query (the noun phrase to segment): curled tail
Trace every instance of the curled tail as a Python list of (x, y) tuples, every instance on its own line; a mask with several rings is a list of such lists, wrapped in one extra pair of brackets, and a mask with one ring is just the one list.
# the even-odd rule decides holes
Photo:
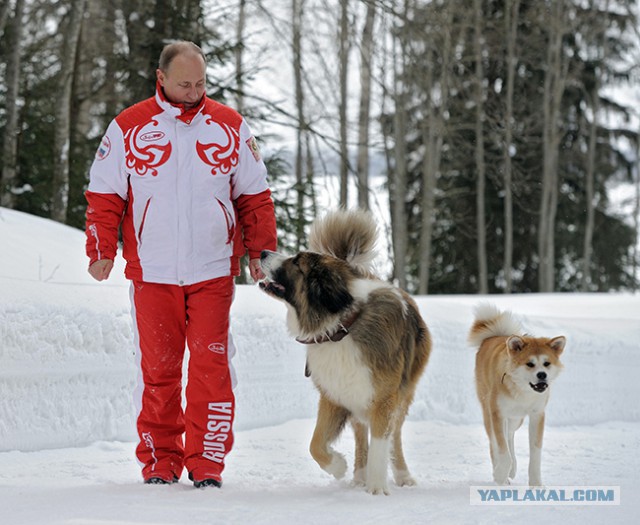
[(315, 221), (312, 225), (309, 237), (309, 246), (312, 251), (327, 254), (346, 261), (352, 266), (364, 272), (372, 271), (373, 261), (376, 255), (375, 248), (377, 237), (377, 226), (371, 213), (361, 210), (336, 210), (329, 213), (322, 218)]
[(486, 303), (481, 303), (475, 307), (474, 312), (475, 319), (470, 331), (468, 338), (469, 344), (475, 347), (479, 347), (485, 339), (490, 337), (503, 336), (508, 337), (512, 335), (523, 335), (523, 330), (521, 325), (509, 311), (502, 312), (493, 305)]

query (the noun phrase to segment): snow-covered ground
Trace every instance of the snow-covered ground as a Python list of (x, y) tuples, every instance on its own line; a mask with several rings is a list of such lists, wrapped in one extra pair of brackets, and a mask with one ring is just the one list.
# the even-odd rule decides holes
[[(0, 524), (120, 525), (131, 524), (378, 523), (491, 523), (517, 520), (571, 523), (636, 523), (640, 505), (640, 296), (625, 294), (588, 295), (442, 296), (416, 298), (433, 335), (434, 349), (404, 430), (405, 452), (418, 487), (392, 488), (390, 497), (374, 497), (344, 481), (336, 481), (319, 469), (308, 453), (318, 395), (304, 375), (304, 349), (287, 336), (284, 322), (285, 308), (252, 286), (238, 286), (231, 322), (239, 355), (233, 360), (239, 380), (235, 447), (228, 459), (222, 490), (195, 490), (185, 476), (176, 486), (143, 486), (134, 456), (134, 427), (131, 398), (135, 375), (127, 284), (123, 277), (121, 259), (108, 282), (96, 283), (87, 275), (83, 233), (39, 218), (0, 208)], [(536, 335), (566, 335), (569, 342), (563, 358), (566, 369), (555, 384), (548, 412), (542, 467), (543, 481), (550, 486), (620, 486), (620, 506), (471, 506), (468, 487), (492, 484), (488, 447), (473, 386), (474, 351), (465, 344), (474, 304), (486, 299), (517, 314), (528, 331)], [(521, 429), (516, 438), (520, 468), (515, 483), (526, 485), (527, 446), (526, 429)], [(335, 446), (352, 461), (353, 440), (349, 429)]]

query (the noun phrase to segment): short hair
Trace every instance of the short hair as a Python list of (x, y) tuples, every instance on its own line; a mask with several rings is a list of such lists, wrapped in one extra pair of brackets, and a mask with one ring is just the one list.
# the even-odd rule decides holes
[(200, 47), (193, 42), (181, 40), (165, 45), (160, 55), (158, 68), (162, 71), (166, 73), (171, 63), (176, 56), (186, 54), (195, 54), (201, 56), (205, 64), (207, 63), (206, 56)]

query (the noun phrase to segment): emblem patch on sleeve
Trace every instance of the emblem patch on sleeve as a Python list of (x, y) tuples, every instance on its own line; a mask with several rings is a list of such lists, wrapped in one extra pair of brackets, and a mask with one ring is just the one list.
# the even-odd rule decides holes
[(102, 139), (101, 143), (97, 149), (95, 157), (97, 161), (103, 160), (109, 155), (111, 148), (111, 144), (109, 138), (105, 135)]
[(255, 137), (251, 136), (248, 140), (246, 140), (247, 147), (248, 146), (252, 153), (254, 158), (257, 161), (255, 162), (260, 161), (261, 158), (259, 149)]

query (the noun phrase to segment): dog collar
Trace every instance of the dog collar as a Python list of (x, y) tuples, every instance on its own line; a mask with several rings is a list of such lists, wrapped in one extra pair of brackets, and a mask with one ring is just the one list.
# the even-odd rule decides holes
[(349, 330), (360, 315), (360, 310), (355, 310), (348, 316), (339, 322), (335, 331), (331, 333), (324, 333), (318, 336), (314, 336), (304, 339), (297, 337), (296, 341), (302, 344), (310, 345), (311, 344), (320, 344), (328, 342), (336, 342), (340, 341), (349, 334)]

